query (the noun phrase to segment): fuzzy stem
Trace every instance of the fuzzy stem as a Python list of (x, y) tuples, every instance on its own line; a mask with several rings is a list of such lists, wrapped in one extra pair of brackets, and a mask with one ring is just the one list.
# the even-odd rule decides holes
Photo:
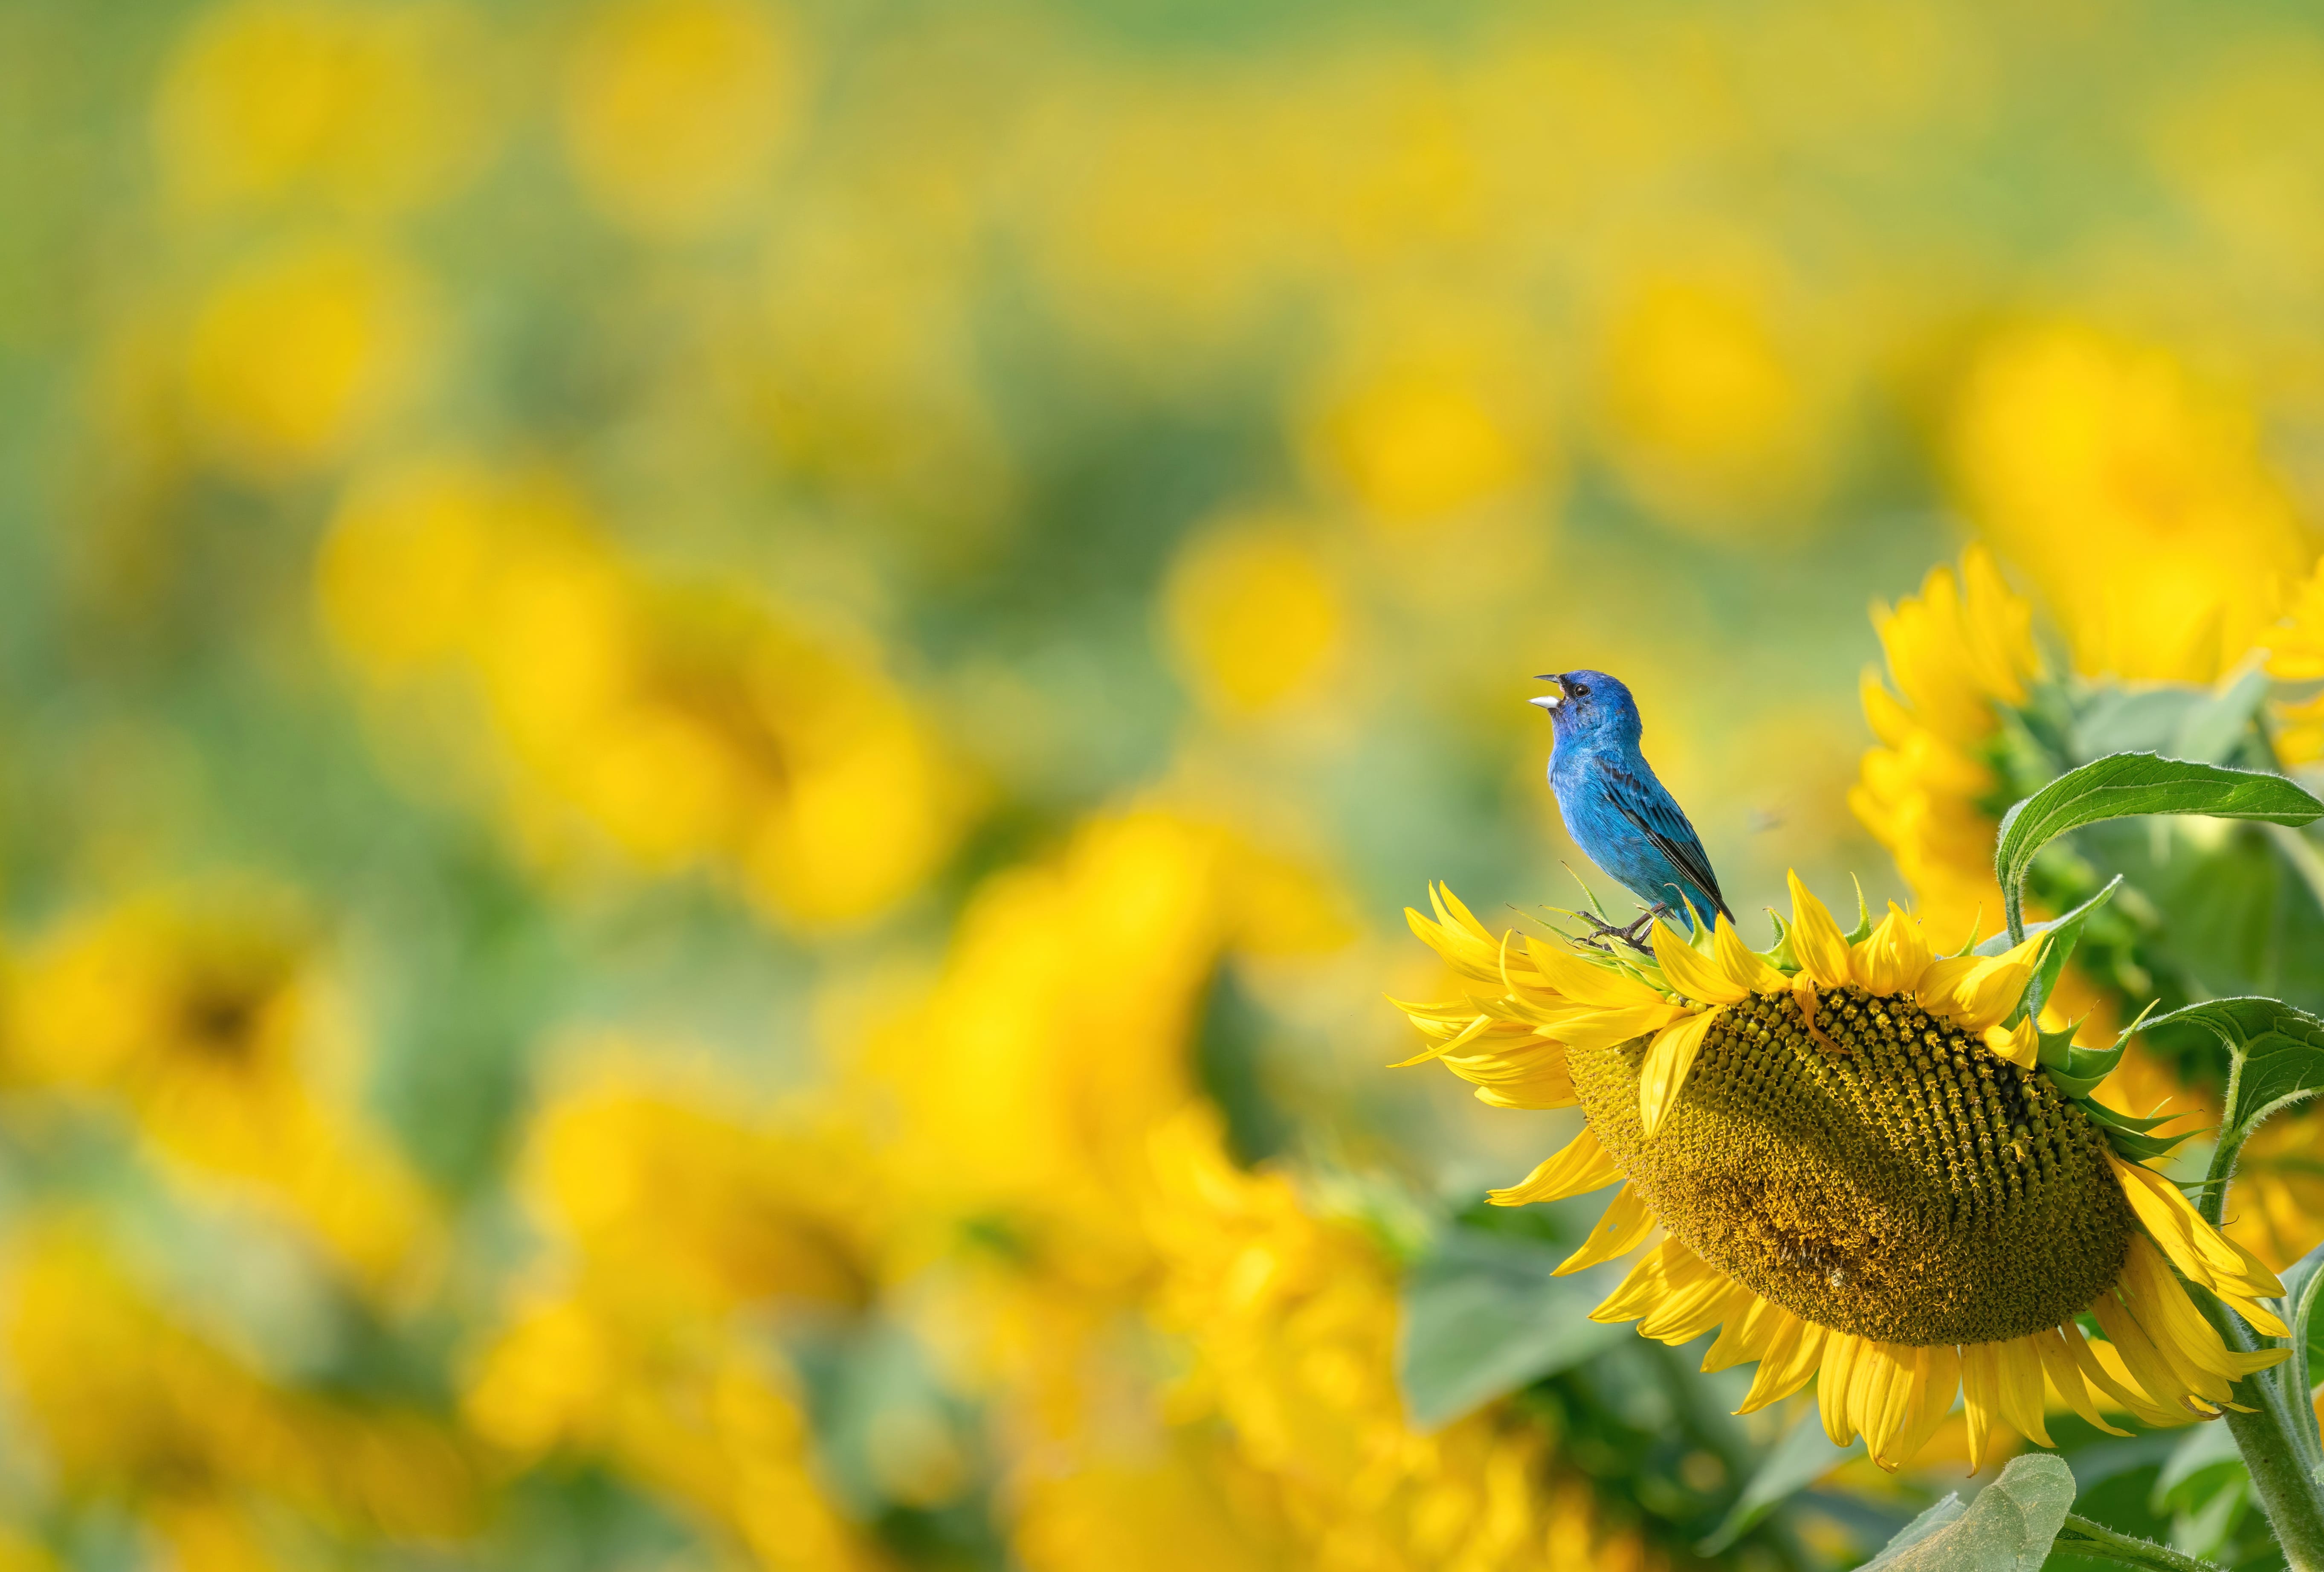
[(2100, 1558), (2135, 1567), (2158, 1569), (2162, 1572), (2218, 1572), (2217, 1564), (2192, 1558), (2172, 1549), (2113, 1530), (2089, 1520), (2070, 1513), (2053, 1542), (2053, 1550), (2091, 1558)]
[[(2324, 1485), (2303, 1466), (2300, 1421), (2288, 1404), (2308, 1401), (2308, 1393), (2286, 1394), (2277, 1369), (2256, 1373), (2233, 1383), (2234, 1401), (2250, 1412), (2230, 1408), (2224, 1416), (2291, 1572), (2324, 1572)], [(2246, 1131), (2223, 1132), (2211, 1161), (2197, 1211), (2215, 1227), (2224, 1215), (2226, 1194)], [(2209, 1292), (2196, 1286), (2193, 1295), (2230, 1347), (2251, 1352), (2262, 1342), (2245, 1322)], [(2244, 1064), (2241, 1054), (2233, 1057), (2224, 1108), (2234, 1109)]]

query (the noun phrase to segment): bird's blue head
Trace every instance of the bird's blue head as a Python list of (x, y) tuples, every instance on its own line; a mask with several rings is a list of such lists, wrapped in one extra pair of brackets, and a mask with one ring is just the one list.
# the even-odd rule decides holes
[(1528, 701), (1545, 709), (1553, 719), (1556, 739), (1588, 746), (1634, 746), (1641, 736), (1642, 726), (1637, 706), (1628, 688), (1617, 679), (1600, 671), (1584, 670), (1543, 676), (1540, 680), (1557, 683), (1559, 693)]

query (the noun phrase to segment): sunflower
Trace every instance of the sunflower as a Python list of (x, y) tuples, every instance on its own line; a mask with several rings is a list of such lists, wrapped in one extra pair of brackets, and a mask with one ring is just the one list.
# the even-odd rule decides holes
[(1434, 920), (1409, 911), (1412, 925), (1466, 983), (1458, 1001), (1401, 1006), (1434, 1043), (1409, 1064), (1439, 1059), (1495, 1106), (1583, 1109), (1582, 1133), (1492, 1201), (1511, 1207), (1621, 1187), (1563, 1273), (1650, 1247), (1592, 1318), (1638, 1321), (1641, 1334), (1674, 1345), (1721, 1327), (1702, 1367), (1759, 1366), (1740, 1413), (1764, 1408), (1815, 1381), (1824, 1428), (1836, 1446), (1861, 1434), (1881, 1467), (1902, 1467), (1962, 1395), (1973, 1470), (2004, 1426), (2045, 1446), (2049, 1395), (2113, 1435), (2101, 1406), (2158, 1426), (2216, 1417), (2231, 1403), (2230, 1383), (2285, 1356), (2229, 1349), (2190, 1299), (2172, 1268), (2276, 1337), (2286, 1329), (2260, 1299), (2283, 1291), (2264, 1263), (2206, 1224), (2171, 1182), (2116, 1150), (2123, 1135), (2041, 1065), (2042, 1037), (2020, 1007), (2045, 941), (2038, 936), (1999, 956), (1934, 956), (1917, 919), (1896, 908), (1849, 935), (1794, 874), (1792, 919), (1772, 952), (1749, 950), (1723, 918), (1697, 947), (1657, 922), (1651, 958), (1627, 959), (1511, 933), (1497, 939), (1445, 889), (1432, 891)]
[(1864, 710), (1880, 745), (1868, 752), (1849, 797), (1850, 809), (1891, 854), (1931, 920), (1947, 929), (1999, 918), (2002, 899), (1990, 870), (1996, 821), (1990, 800), (1999, 786), (1993, 757), (2005, 726), (2005, 711), (2023, 708), (2043, 670), (2032, 633), (2032, 606), (2011, 590), (1984, 547), (1970, 546), (1958, 571), (1941, 564), (1928, 574), (1919, 595), (1874, 610), (1874, 623), (1886, 658), (1889, 682), (1868, 669), (1861, 680)]

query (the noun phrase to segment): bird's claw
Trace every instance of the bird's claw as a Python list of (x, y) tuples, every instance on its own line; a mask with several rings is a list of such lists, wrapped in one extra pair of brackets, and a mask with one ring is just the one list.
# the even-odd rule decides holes
[(1642, 954), (1652, 954), (1651, 948), (1643, 937), (1655, 920), (1668, 915), (1668, 907), (1658, 905), (1641, 912), (1640, 916), (1626, 926), (1611, 924), (1590, 911), (1575, 913), (1591, 925), (1591, 931), (1576, 941), (1610, 954), (1608, 939), (1618, 939)]

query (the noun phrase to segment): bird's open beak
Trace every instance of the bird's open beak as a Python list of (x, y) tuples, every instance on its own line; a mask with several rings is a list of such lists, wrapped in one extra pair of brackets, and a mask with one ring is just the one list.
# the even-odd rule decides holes
[[(1554, 710), (1563, 699), (1562, 689), (1558, 692), (1532, 698), (1527, 701), (1531, 705), (1542, 707), (1545, 712)], [(1558, 680), (1553, 675), (1542, 675), (1536, 680), (1554, 682)]]

